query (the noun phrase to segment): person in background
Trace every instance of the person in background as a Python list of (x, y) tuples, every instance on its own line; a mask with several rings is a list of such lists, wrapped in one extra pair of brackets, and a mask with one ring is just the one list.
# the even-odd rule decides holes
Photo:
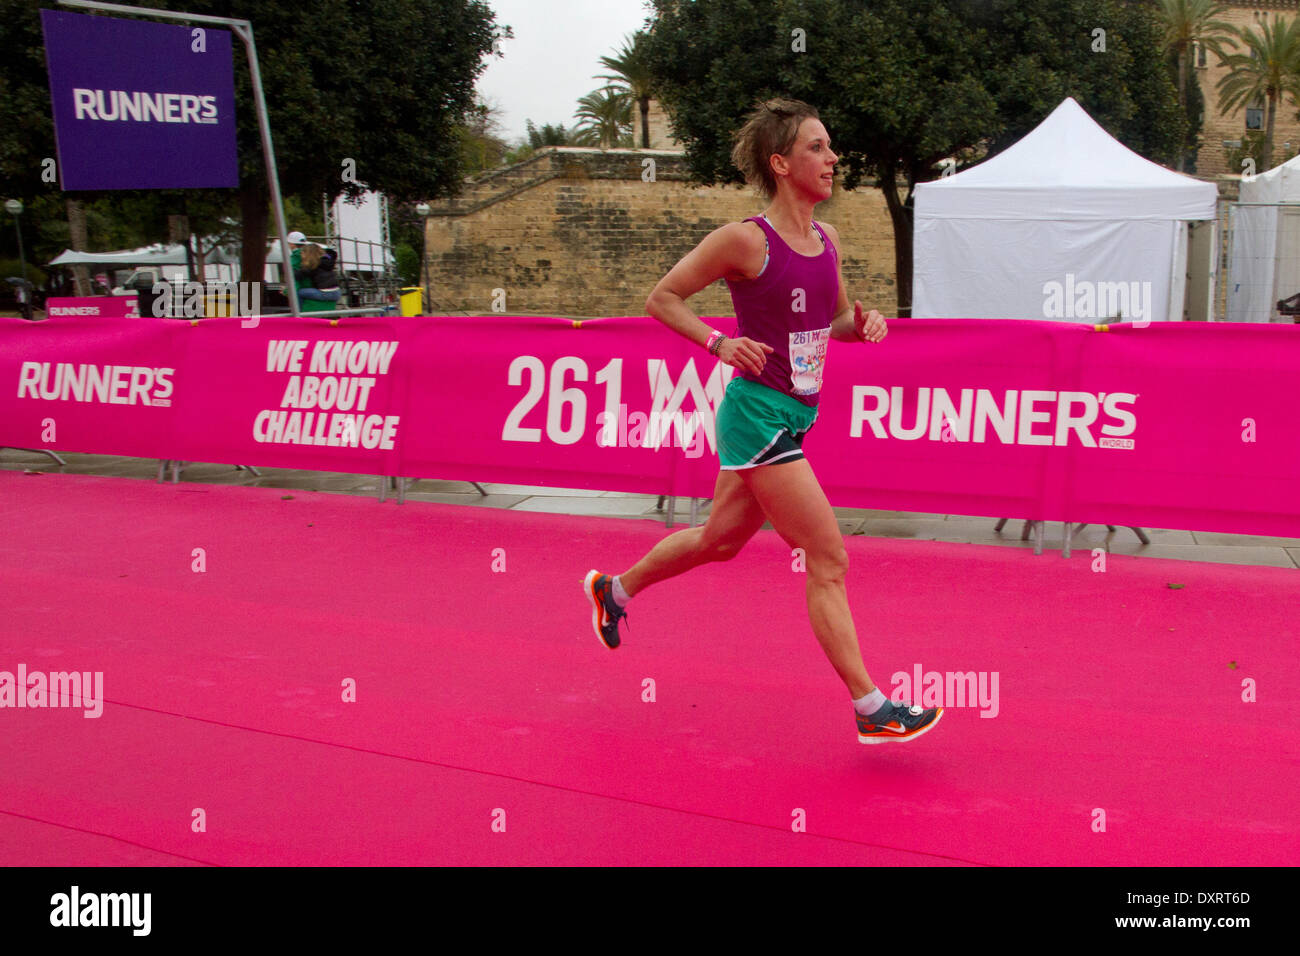
[(321, 299), (328, 301), (338, 301), (341, 295), (340, 284), (337, 269), (337, 254), (333, 249), (312, 244), (304, 249), (303, 262), (304, 268), (311, 268), (310, 263), (315, 263), (311, 273), (312, 286), (321, 293)]
[(341, 294), (335, 269), (336, 258), (332, 250), (326, 250), (314, 243), (308, 243), (303, 232), (295, 231), (289, 234), (288, 239), (293, 250), (291, 254), (291, 266), (299, 299), (335, 302), (339, 300)]

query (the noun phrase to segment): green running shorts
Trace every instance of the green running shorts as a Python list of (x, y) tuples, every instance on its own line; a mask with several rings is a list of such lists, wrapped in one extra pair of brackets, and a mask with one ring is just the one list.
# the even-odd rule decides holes
[(817, 419), (817, 410), (771, 388), (736, 376), (728, 385), (716, 417), (718, 446), (721, 470), (737, 470), (764, 465), (794, 461), (805, 457), (801, 447), (804, 438)]

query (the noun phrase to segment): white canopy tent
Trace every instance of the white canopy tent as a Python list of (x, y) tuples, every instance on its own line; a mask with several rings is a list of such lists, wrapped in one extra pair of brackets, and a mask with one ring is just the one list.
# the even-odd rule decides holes
[[(169, 282), (184, 282), (187, 274), (187, 255), (185, 247), (181, 243), (167, 244), (160, 243), (136, 249), (106, 252), (82, 252), (66, 250), (49, 262), (53, 266), (82, 265), (116, 271), (149, 267), (157, 267), (159, 275)], [(205, 255), (205, 278), (210, 280), (232, 281), (237, 273), (238, 256), (219, 245)]]
[[(89, 267), (100, 266), (114, 271), (154, 266), (160, 267), (160, 272), (170, 282), (185, 281), (187, 254), (184, 245), (179, 243), (167, 244), (158, 243), (136, 249), (104, 252), (80, 252), (67, 249), (49, 262), (53, 266), (85, 265)], [(206, 280), (235, 281), (239, 276), (240, 259), (237, 245), (216, 245), (204, 256)], [(278, 269), (282, 259), (279, 241), (269, 242), (263, 282), (280, 282)]]
[(1067, 98), (1041, 124), (1010, 148), (969, 170), (915, 187), (913, 316), (1036, 319), (1095, 322), (1120, 316), (1127, 320), (1181, 320), (1187, 268), (1188, 220), (1215, 220), (1217, 187), (1166, 169), (1141, 157), (1110, 136), (1071, 98)]
[(1281, 317), (1276, 314), (1276, 303), (1300, 293), (1300, 160), (1300, 156), (1257, 176), (1242, 178), (1238, 203), (1230, 209), (1232, 235), (1227, 304), (1227, 321), (1246, 322), (1293, 321), (1291, 316)]
[[(179, 243), (167, 245), (157, 244), (133, 250), (91, 253), (66, 250), (51, 261), (49, 265), (103, 265), (123, 268), (151, 265), (186, 265), (187, 257), (185, 247)], [(238, 257), (219, 246), (207, 254), (204, 261), (209, 264), (230, 264), (238, 262)]]

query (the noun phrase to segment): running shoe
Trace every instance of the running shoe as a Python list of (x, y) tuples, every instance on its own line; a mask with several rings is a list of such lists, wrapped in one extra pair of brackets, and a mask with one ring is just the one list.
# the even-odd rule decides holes
[(880, 711), (869, 717), (856, 712), (859, 741), (863, 744), (872, 745), (894, 741), (907, 741), (922, 735), (937, 724), (943, 712), (943, 708), (924, 709), (909, 702), (898, 703), (890, 700)]
[(604, 645), (611, 650), (617, 648), (620, 644), (618, 624), (627, 617), (627, 612), (615, 603), (612, 592), (613, 577), (592, 569), (584, 579), (584, 590), (593, 608), (592, 620), (593, 630)]

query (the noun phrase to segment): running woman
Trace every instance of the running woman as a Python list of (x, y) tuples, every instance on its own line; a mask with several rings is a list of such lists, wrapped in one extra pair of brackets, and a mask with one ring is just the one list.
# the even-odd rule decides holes
[[(852, 698), (861, 744), (913, 740), (936, 725), (943, 710), (891, 702), (872, 681), (865, 668), (846, 595), (847, 554), (835, 515), (800, 446), (815, 420), (828, 339), (879, 343), (888, 332), (880, 312), (849, 304), (840, 273), (837, 230), (812, 218), (814, 205), (831, 197), (836, 156), (815, 108), (796, 100), (774, 99), (757, 107), (737, 136), (731, 159), (770, 204), (764, 214), (714, 230), (658, 283), (646, 303), (647, 313), (740, 372), (728, 385), (716, 422), (721, 467), (707, 523), (667, 536), (630, 569), (617, 577), (591, 570), (584, 581), (595, 633), (608, 649), (620, 646), (618, 626), (632, 597), (652, 585), (707, 562), (733, 559), (767, 519), (792, 548), (803, 548), (806, 558), (808, 612), (814, 633)], [(687, 307), (686, 300), (721, 277), (727, 281), (739, 325), (735, 338), (712, 329)]]

